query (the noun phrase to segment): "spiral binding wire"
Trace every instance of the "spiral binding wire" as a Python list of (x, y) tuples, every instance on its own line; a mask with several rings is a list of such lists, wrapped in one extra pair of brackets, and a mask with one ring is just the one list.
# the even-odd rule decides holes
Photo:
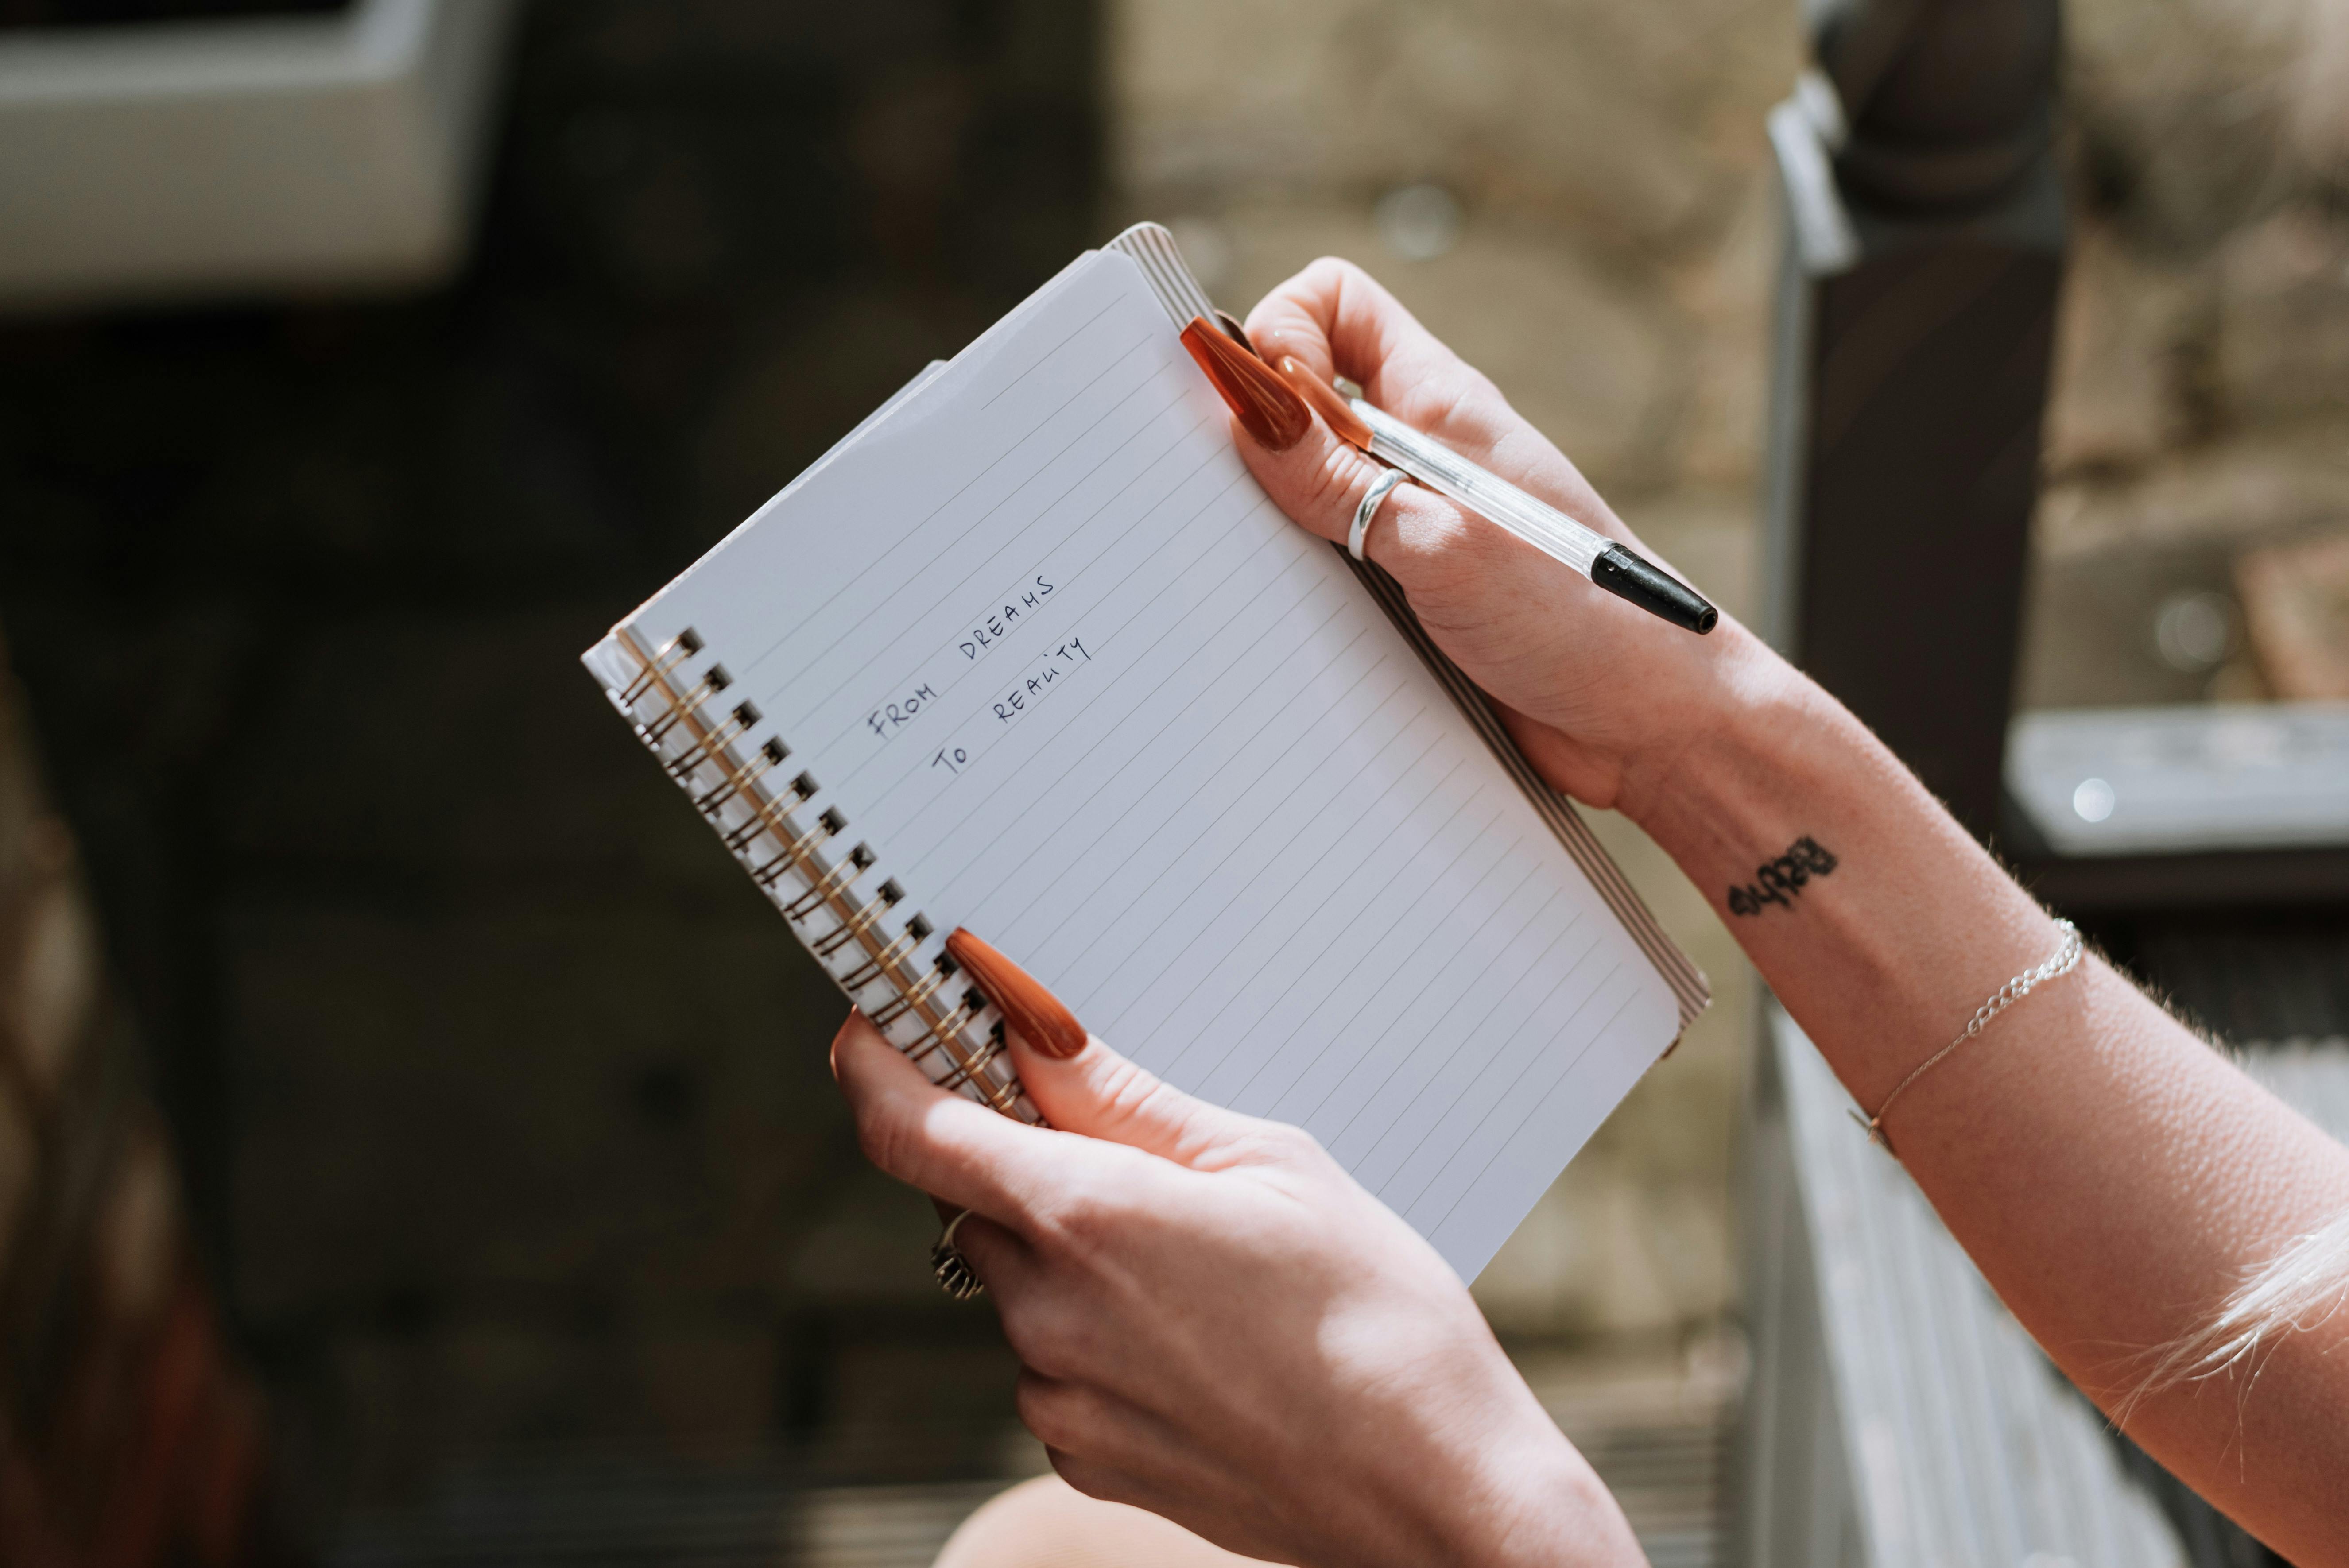
[[(861, 900), (854, 886), (880, 858), (864, 842), (827, 861), (820, 847), (844, 832), (848, 821), (836, 809), (827, 809), (804, 827), (795, 816), (820, 790), (815, 779), (802, 771), (778, 789), (761, 784), (791, 754), (787, 744), (770, 738), (743, 758), (735, 751), (761, 721), (759, 708), (746, 701), (714, 717), (703, 711), (732, 683), (723, 666), (712, 662), (695, 685), (680, 692), (687, 665), (706, 645), (690, 627), (649, 654), (625, 627), (617, 641), (641, 665), (640, 672), (611, 696), (639, 736), (761, 886), (767, 889), (796, 926), (828, 910), (835, 921), (831, 930), (802, 939), (825, 965), (853, 944), (862, 948), (865, 961), (836, 979), (853, 1001), (875, 984), (885, 983), (893, 995), (868, 1016), (884, 1034), (910, 1016), (921, 1026), (921, 1037), (899, 1048), (918, 1066), (943, 1053), (947, 1070), (933, 1079), (950, 1091), (968, 1087), (996, 1109), (1022, 1120), (1039, 1120), (1014, 1075), (988, 1071), (1004, 1056), (1004, 1028), (999, 1021), (978, 1047), (967, 1047), (962, 1037), (990, 1005), (983, 993), (968, 986), (951, 1008), (940, 1005), (940, 995), (957, 972), (952, 959), (942, 954), (925, 970), (914, 967), (916, 954), (935, 928), (917, 912), (885, 940), (881, 921), (905, 895), (893, 880)], [(788, 872), (804, 885), (788, 899), (775, 888)], [(726, 814), (739, 807), (747, 814), (730, 826)], [(649, 700), (657, 706), (648, 719), (637, 710)], [(719, 777), (705, 786), (703, 776), (713, 769)]]

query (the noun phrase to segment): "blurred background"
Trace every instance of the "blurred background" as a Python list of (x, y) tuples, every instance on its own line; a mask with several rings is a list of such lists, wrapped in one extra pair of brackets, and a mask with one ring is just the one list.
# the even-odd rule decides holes
[[(1322, 253), (1365, 264), (1578, 462), (1653, 547), (1734, 614), (1784, 624), (1787, 372), (1804, 353), (1774, 106), (1789, 99), (1823, 20), (1783, 0), (0, 0), (0, 1557), (12, 1563), (919, 1562), (1002, 1478), (1042, 1468), (1010, 1415), (1012, 1365), (988, 1310), (947, 1304), (928, 1279), (929, 1207), (863, 1167), (823, 1061), (843, 1004), (577, 669), (576, 654), (931, 359), (949, 356), (1077, 252), (1142, 217), (1168, 222), (1208, 291), (1234, 312)], [(2053, 357), (2036, 454), (2036, 523), (1982, 626), (2019, 714), (1993, 841), (2106, 919), (2099, 934), (2224, 1035), (2314, 1039), (2344, 1029), (2349, 700), (2349, 6), (2337, 0), (2074, 0), (2055, 65), (2050, 295), (2015, 352)], [(1542, 1398), (1620, 1490), (1658, 1563), (1725, 1563), (1754, 1338), (1735, 1239), (1754, 1186), (1748, 1118), (1760, 989), (1698, 894), (1632, 828), (1599, 814), (1602, 835), (1716, 987), (1716, 1006), (1622, 1107), (1475, 1287)], [(2205, 771), (2277, 758), (2318, 780), (2302, 837), (2092, 841), (2136, 805), (2135, 773), (2184, 747)], [(2135, 728), (2107, 761), (2081, 713)], [(2210, 740), (2202, 708), (2251, 724)]]

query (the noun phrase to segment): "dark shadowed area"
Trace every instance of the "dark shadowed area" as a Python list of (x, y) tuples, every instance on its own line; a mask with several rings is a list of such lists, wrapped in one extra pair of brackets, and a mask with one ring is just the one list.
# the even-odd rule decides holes
[(278, 1403), (281, 1484), (297, 1524), (424, 1498), (460, 1462), (578, 1473), (580, 1452), (622, 1469), (588, 1491), (651, 1487), (678, 1455), (756, 1451), (744, 1487), (786, 1460), (859, 1481), (997, 1473), (1012, 1367), (985, 1309), (954, 1308), (927, 1281), (927, 1205), (864, 1171), (823, 1062), (843, 1004), (609, 709), (575, 655), (929, 359), (948, 355), (1098, 235), (1097, 16), (1086, 0), (885, 0), (852, 5), (775, 5), (750, 0), (567, 0), (532, 11), (516, 44), (475, 260), (454, 287), (393, 304), (282, 304), (16, 322), (0, 335), (0, 620), (153, 1067), (228, 1320)]

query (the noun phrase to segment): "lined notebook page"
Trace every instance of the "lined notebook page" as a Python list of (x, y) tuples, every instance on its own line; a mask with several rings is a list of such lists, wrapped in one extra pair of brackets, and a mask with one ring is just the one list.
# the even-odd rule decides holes
[(1103, 252), (1085, 259), (787, 490), (630, 622), (649, 646), (694, 625), (806, 769), (910, 900), (943, 930), (966, 924), (1040, 975), (1093, 1030), (1169, 1081), (1222, 1104), (1302, 1125), (1471, 1278), (1679, 1028), (1674, 996), (1452, 701), (1334, 551), (1280, 515), (1233, 451), (1226, 414), (1129, 258)]

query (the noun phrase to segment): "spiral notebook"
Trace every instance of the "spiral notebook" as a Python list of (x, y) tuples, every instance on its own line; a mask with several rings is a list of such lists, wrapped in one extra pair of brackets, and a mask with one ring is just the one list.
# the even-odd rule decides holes
[(1533, 774), (1475, 689), (1425, 640), (1393, 583), (1288, 521), (1238, 459), (1222, 403), (1177, 341), (1180, 324), (1211, 309), (1163, 228), (1143, 224), (1071, 264), (950, 362), (931, 367), (583, 657), (613, 702), (845, 994), (936, 1080), (1019, 1119), (1037, 1119), (1005, 1056), (999, 1014), (943, 953), (944, 934), (965, 924), (1045, 982), (1093, 1030), (1164, 1078), (1217, 1103), (1300, 1125), (1473, 1278), (1598, 1125), (1707, 1002), (1705, 980), (1664, 935), (1569, 804)]

